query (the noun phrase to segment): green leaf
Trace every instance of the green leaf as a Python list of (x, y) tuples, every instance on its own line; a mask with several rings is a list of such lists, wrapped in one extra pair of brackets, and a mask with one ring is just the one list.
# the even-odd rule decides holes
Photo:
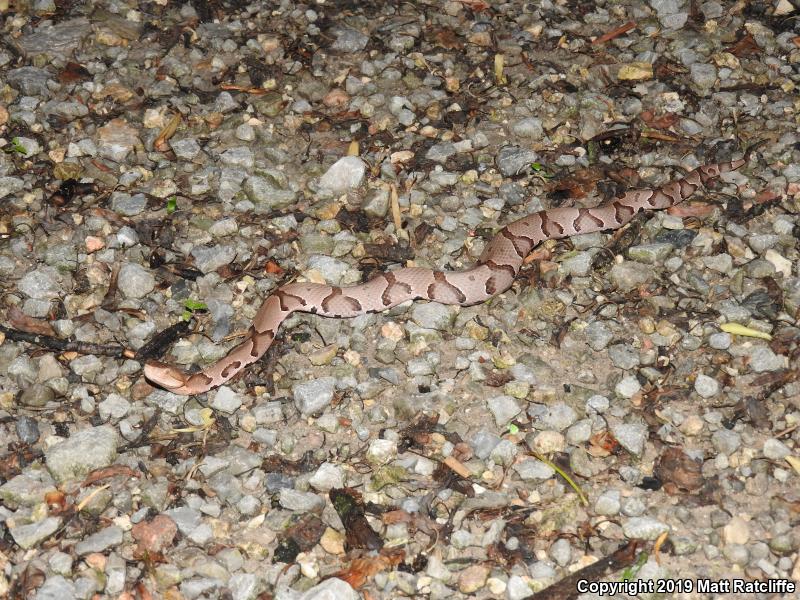
[(512, 423), (510, 424), (509, 424), (507, 428), (510, 434), (515, 435), (519, 432), (519, 428), (516, 424)]
[(190, 312), (203, 311), (209, 309), (205, 303), (198, 301), (189, 299), (184, 302), (184, 306), (186, 310)]
[(5, 153), (11, 153), (15, 152), (22, 155), (27, 155), (27, 151), (24, 146), (20, 143), (19, 138), (15, 137), (11, 140), (10, 146), (3, 149)]
[(171, 214), (175, 212), (177, 208), (177, 199), (174, 195), (167, 200), (167, 204), (166, 209), (168, 214)]

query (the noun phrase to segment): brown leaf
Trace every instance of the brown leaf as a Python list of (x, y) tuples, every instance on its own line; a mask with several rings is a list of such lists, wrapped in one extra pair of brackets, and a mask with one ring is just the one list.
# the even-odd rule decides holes
[(433, 35), (434, 45), (442, 47), (449, 50), (461, 48), (462, 42), (453, 30), (444, 28), (435, 31)]
[(383, 547), (383, 541), (377, 533), (372, 529), (367, 520), (361, 494), (353, 488), (334, 488), (329, 493), (329, 497), (345, 528), (347, 546), (349, 549), (360, 548), (371, 550), (376, 550)]
[(703, 487), (705, 480), (701, 472), (702, 465), (701, 461), (690, 458), (681, 448), (673, 447), (668, 447), (659, 458), (654, 468), (654, 475), (663, 482), (665, 491), (670, 494), (689, 493), (694, 492)]
[(115, 476), (122, 475), (132, 478), (137, 478), (141, 477), (141, 473), (132, 469), (125, 465), (113, 465), (108, 467), (98, 469), (88, 474), (82, 485), (86, 487), (104, 479), (110, 478)]
[(360, 589), (376, 574), (387, 569), (392, 568), (404, 560), (405, 556), (405, 551), (401, 549), (394, 549), (383, 552), (377, 556), (355, 559), (347, 568), (331, 575), (347, 582), (353, 589)]
[(92, 78), (91, 73), (83, 66), (75, 62), (69, 61), (59, 73), (58, 76), (59, 82), (65, 84), (88, 80)]
[(608, 430), (603, 430), (591, 436), (587, 450), (590, 455), (596, 457), (606, 457), (612, 454), (616, 454), (620, 451), (621, 447), (614, 435)]
[(758, 45), (752, 35), (748, 32), (735, 43), (725, 50), (738, 58), (749, 56), (761, 56), (762, 50)]
[(31, 317), (23, 313), (22, 310), (13, 305), (9, 310), (7, 314), (8, 321), (12, 328), (29, 333), (37, 335), (55, 336), (55, 332), (49, 322)]
[(282, 533), (281, 538), (274, 552), (273, 562), (293, 563), (300, 552), (306, 552), (312, 549), (320, 540), (326, 529), (325, 523), (315, 514), (309, 514), (303, 516), (294, 524), (289, 527)]
[(656, 117), (652, 111), (643, 111), (640, 116), (642, 120), (648, 127), (656, 129), (668, 129), (677, 123), (679, 115), (675, 113), (669, 113)]

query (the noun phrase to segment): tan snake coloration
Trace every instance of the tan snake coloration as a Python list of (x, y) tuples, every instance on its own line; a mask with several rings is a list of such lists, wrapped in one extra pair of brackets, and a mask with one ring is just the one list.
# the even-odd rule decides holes
[(463, 272), (437, 271), (426, 268), (402, 268), (380, 274), (362, 284), (344, 287), (313, 283), (291, 283), (280, 287), (263, 302), (244, 341), (232, 349), (226, 356), (196, 374), (189, 374), (167, 364), (152, 361), (145, 364), (144, 373), (148, 380), (174, 393), (187, 395), (203, 393), (228, 381), (247, 366), (259, 360), (271, 345), (282, 322), (295, 311), (341, 318), (383, 311), (410, 300), (423, 299), (444, 304), (472, 305), (483, 302), (509, 288), (527, 256), (535, 246), (544, 240), (620, 228), (640, 211), (664, 209), (684, 201), (701, 186), (706, 186), (722, 174), (740, 168), (746, 161), (740, 159), (728, 163), (702, 166), (658, 189), (630, 191), (623, 196), (593, 208), (560, 208), (538, 211), (503, 227), (490, 241), (475, 266)]

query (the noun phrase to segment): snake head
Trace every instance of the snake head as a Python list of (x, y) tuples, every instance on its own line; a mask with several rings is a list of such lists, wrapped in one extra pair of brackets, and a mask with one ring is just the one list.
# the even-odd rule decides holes
[(146, 379), (165, 389), (173, 391), (186, 385), (186, 376), (179, 370), (167, 364), (156, 361), (148, 361), (144, 367), (144, 375)]

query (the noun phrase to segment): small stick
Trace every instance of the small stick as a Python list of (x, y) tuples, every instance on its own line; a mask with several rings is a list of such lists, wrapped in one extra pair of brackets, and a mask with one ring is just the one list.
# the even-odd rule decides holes
[(83, 342), (69, 341), (45, 335), (34, 334), (9, 328), (0, 324), (0, 331), (10, 340), (30, 343), (48, 349), (60, 352), (75, 352), (79, 354), (88, 354), (121, 358), (134, 358), (134, 351), (119, 345), (105, 345)]
[(615, 29), (610, 31), (603, 35), (595, 39), (592, 43), (593, 45), (598, 44), (602, 44), (622, 35), (635, 28), (637, 24), (633, 21), (630, 21), (619, 27)]

